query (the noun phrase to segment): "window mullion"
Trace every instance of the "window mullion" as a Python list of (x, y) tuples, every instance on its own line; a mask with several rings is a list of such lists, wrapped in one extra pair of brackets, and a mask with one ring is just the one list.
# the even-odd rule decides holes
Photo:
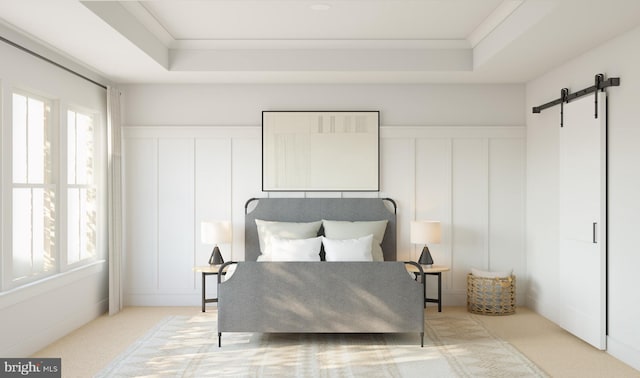
[(26, 152), (24, 156), (26, 169), (25, 176), (25, 183), (29, 182), (29, 145), (29, 134), (30, 129), (29, 124), (29, 102), (27, 97), (25, 102), (26, 110), (26, 118), (24, 133), (25, 131), (25, 150)]
[(78, 126), (77, 121), (78, 123), (77, 114), (74, 120), (74, 134), (75, 138), (73, 142), (74, 146), (74, 156), (76, 157), (74, 163), (74, 178), (73, 183), (78, 183), (78, 179), (79, 159), (77, 158), (78, 154)]
[(58, 174), (56, 175), (58, 186), (57, 204), (58, 210), (57, 225), (58, 229), (57, 258), (59, 271), (66, 271), (68, 266), (68, 185), (67, 181), (68, 167), (68, 159), (67, 150), (69, 147), (67, 141), (67, 126), (68, 112), (62, 109), (67, 107), (61, 103), (58, 108), (60, 109), (57, 119), (59, 128), (56, 134), (58, 138), (56, 146), (58, 147), (57, 162)]
[(30, 188), (30, 204), (31, 208), (30, 215), (30, 230), (31, 228), (30, 237), (30, 251), (31, 269), (31, 273), (33, 273), (35, 263), (34, 258), (34, 237), (33, 233), (34, 225), (34, 192), (33, 188), (34, 187)]

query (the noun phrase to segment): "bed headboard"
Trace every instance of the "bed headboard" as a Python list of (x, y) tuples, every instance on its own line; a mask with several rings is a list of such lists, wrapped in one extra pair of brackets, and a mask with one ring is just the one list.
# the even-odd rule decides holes
[(258, 219), (272, 221), (297, 222), (310, 222), (324, 219), (328, 220), (351, 221), (369, 221), (384, 220), (388, 221), (382, 245), (383, 254), (385, 261), (396, 261), (396, 205), (393, 200), (385, 198), (257, 198), (251, 198), (245, 205), (245, 261), (256, 261), (260, 253), (258, 235), (255, 220)]

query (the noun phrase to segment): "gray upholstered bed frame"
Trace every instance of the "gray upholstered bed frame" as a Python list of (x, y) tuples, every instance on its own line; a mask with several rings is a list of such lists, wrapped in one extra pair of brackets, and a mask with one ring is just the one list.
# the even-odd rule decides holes
[[(371, 198), (327, 199), (278, 199), (260, 199), (254, 210), (247, 209), (245, 225), (245, 262), (227, 262), (221, 268), (221, 273), (231, 264), (237, 264), (235, 271), (227, 280), (222, 281), (223, 274), (218, 274), (218, 333), (220, 346), (222, 332), (331, 333), (419, 333), (422, 346), (424, 337), (424, 279), (415, 281), (404, 267), (405, 263), (395, 261), (396, 247), (395, 202)], [(324, 219), (360, 221), (389, 219), (383, 243), (384, 262), (256, 262), (259, 251), (255, 219), (306, 222)], [(385, 202), (393, 204), (393, 209), (389, 209)]]
[(245, 205), (245, 261), (256, 261), (260, 253), (257, 228), (255, 223), (256, 219), (271, 221), (298, 222), (309, 222), (321, 220), (352, 221), (371, 221), (384, 220), (388, 221), (382, 245), (383, 254), (385, 261), (396, 261), (396, 204), (393, 200), (386, 198), (381, 199), (377, 198), (264, 198), (260, 199), (252, 198)]

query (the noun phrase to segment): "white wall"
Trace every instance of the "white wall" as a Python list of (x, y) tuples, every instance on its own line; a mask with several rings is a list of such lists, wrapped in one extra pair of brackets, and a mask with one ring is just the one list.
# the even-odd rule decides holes
[[(107, 286), (108, 274), (105, 256), (100, 256), (100, 260), (89, 266), (71, 270), (30, 284), (0, 293), (0, 357), (24, 357), (33, 353), (102, 314), (107, 310)], [(106, 91), (99, 87), (4, 43), (0, 42), (0, 98), (2, 102), (0, 109), (0, 145), (8, 150), (11, 144), (11, 94), (14, 89), (24, 90), (44, 96), (63, 106), (69, 104), (98, 110), (106, 108)], [(8, 191), (10, 187), (10, 162), (0, 157), (0, 176), (2, 180), (2, 197), (0, 203), (3, 222), (0, 228), (2, 253), (10, 259), (11, 251), (7, 242), (11, 233)], [(7, 38), (96, 79), (101, 79), (65, 59), (37, 45), (15, 32), (0, 25), (0, 33)], [(98, 231), (99, 250), (106, 251), (106, 228)], [(6, 279), (11, 274), (0, 258), (1, 279)], [(102, 125), (106, 125), (106, 114), (103, 113)], [(59, 232), (64, 232), (64, 228), (58, 227)], [(106, 194), (101, 194), (102, 198), (106, 200)]]
[(256, 126), (261, 124), (261, 110), (380, 110), (381, 124), (397, 126), (505, 126), (524, 125), (525, 119), (522, 109), (524, 105), (523, 85), (460, 85), (442, 84), (420, 85), (201, 85), (131, 85), (122, 87), (126, 95), (124, 101), (124, 124), (140, 126), (181, 125), (228, 126)]
[(567, 87), (573, 92), (593, 85), (594, 75), (602, 72), (608, 77), (621, 77), (621, 86), (608, 88), (609, 104), (608, 167), (608, 352), (640, 370), (640, 295), (635, 280), (640, 262), (636, 238), (640, 223), (640, 178), (637, 167), (640, 157), (640, 128), (638, 124), (640, 113), (638, 90), (640, 83), (640, 29), (635, 29), (528, 83), (526, 91), (527, 115), (527, 266), (529, 281), (527, 304), (538, 312), (551, 319), (558, 319), (559, 298), (556, 293), (561, 273), (557, 270), (558, 220), (558, 148), (559, 106), (549, 109), (540, 114), (531, 114), (531, 107), (556, 99), (562, 87)]
[[(464, 305), (466, 298), (466, 274), (470, 268), (514, 269), (525, 283), (524, 246), (524, 87), (516, 85), (131, 85), (122, 87), (124, 108), (125, 232), (127, 270), (126, 303), (130, 305), (198, 305), (200, 298), (200, 276), (192, 272), (193, 265), (205, 265), (212, 246), (200, 244), (199, 222), (208, 219), (230, 219), (233, 223), (233, 244), (222, 248), (225, 259), (243, 260), (244, 203), (248, 198), (270, 195), (261, 191), (261, 110), (381, 110), (381, 193), (271, 193), (280, 196), (389, 196), (398, 202), (398, 259), (416, 259), (421, 247), (409, 243), (409, 222), (414, 219), (440, 219), (444, 226), (444, 242), (431, 247), (436, 263), (450, 265), (453, 270), (443, 276), (445, 304)], [(216, 292), (212, 277), (209, 293)]]
[(8, 293), (0, 294), (0, 332), (3, 336), (0, 340), (0, 352), (2, 356), (13, 357), (27, 357), (87, 323), (105, 313), (108, 306), (107, 264), (103, 261), (90, 266), (68, 273)]

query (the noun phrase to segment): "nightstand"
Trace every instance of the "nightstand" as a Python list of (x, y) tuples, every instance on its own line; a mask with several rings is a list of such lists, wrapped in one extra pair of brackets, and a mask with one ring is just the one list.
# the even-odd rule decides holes
[[(425, 294), (425, 303), (438, 303), (438, 312), (442, 312), (442, 273), (450, 270), (449, 266), (439, 265), (422, 265), (422, 268), (425, 274), (426, 275), (437, 276), (437, 298), (430, 298), (426, 297), (426, 291)], [(406, 265), (408, 271), (414, 274), (417, 278), (419, 274), (418, 270), (415, 266), (411, 265)], [(426, 282), (425, 285), (426, 288)]]
[(218, 298), (206, 298), (206, 276), (213, 275), (217, 275), (219, 271), (220, 265), (207, 265), (205, 266), (197, 266), (193, 268), (193, 272), (200, 272), (202, 275), (202, 312), (205, 312), (205, 303), (214, 303), (218, 302)]

